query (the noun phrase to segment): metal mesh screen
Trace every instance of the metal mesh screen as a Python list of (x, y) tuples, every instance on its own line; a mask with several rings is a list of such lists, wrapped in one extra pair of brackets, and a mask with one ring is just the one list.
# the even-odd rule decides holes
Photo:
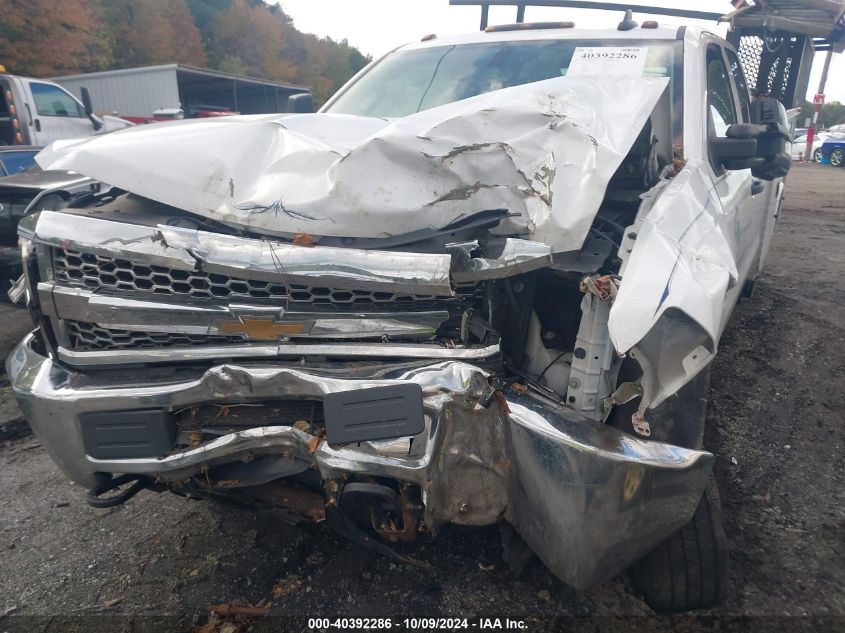
[(806, 92), (813, 52), (806, 37), (779, 32), (775, 33), (760, 31), (750, 32), (746, 30), (730, 38), (736, 47), (741, 64), (754, 94), (771, 96), (781, 101), (787, 107), (799, 105)]
[(742, 36), (737, 47), (738, 56), (742, 65), (744, 72), (752, 87), (756, 85), (762, 54), (764, 46), (762, 38), (755, 36)]

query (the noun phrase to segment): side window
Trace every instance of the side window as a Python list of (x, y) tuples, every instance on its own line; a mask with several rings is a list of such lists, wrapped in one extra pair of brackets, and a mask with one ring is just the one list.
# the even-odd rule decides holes
[(38, 115), (43, 116), (49, 116), (72, 117), (81, 118), (85, 116), (84, 112), (75, 99), (58, 86), (47, 84), (32, 82), (30, 86)]
[(708, 104), (711, 120), (716, 136), (722, 137), (726, 135), (727, 128), (731, 125), (738, 122), (729, 72), (721, 53), (721, 47), (711, 46), (707, 50), (707, 94)]
[(750, 112), (751, 102), (750, 93), (743, 69), (737, 55), (733, 50), (725, 49), (730, 67), (730, 71), (735, 83), (739, 97), (741, 112), (742, 122), (750, 123)]

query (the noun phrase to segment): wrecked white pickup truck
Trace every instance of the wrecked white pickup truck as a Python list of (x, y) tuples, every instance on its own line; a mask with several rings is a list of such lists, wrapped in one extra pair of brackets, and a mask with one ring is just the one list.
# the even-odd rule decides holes
[(56, 143), (37, 158), (44, 168), (71, 170), (115, 186), (77, 199), (66, 208), (27, 217), (20, 224), (28, 303), (36, 326), (7, 360), (14, 391), (36, 435), (65, 474), (90, 490), (92, 505), (118, 504), (142, 488), (237, 501), (257, 508), (282, 507), (293, 516), (324, 522), (358, 542), (399, 557), (400, 545), (434, 533), (446, 524), (510, 526), (555, 574), (574, 587), (589, 588), (633, 564), (637, 583), (654, 607), (676, 609), (712, 604), (724, 593), (726, 561), (716, 491), (709, 482), (713, 456), (702, 448), (708, 367), (732, 307), (760, 270), (781, 200), (782, 178), (789, 166), (785, 112), (776, 100), (750, 98), (735, 51), (707, 31), (653, 27), (592, 31), (544, 25), (423, 41), (400, 48), (363, 70), (317, 114), (234, 117), (121, 131), (99, 138)]

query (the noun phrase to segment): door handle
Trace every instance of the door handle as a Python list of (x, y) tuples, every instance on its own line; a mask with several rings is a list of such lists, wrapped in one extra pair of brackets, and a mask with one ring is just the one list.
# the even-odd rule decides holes
[(40, 132), (41, 130), (40, 120), (36, 118), (34, 121), (35, 128), (37, 132)]
[(753, 179), (751, 185), (751, 192), (752, 196), (759, 194), (763, 192), (765, 188), (765, 184), (763, 180)]

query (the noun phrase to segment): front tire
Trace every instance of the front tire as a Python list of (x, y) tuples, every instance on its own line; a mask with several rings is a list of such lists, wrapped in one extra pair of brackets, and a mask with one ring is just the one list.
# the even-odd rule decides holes
[(656, 611), (682, 611), (713, 606), (724, 600), (727, 592), (728, 574), (728, 552), (727, 539), (722, 525), (721, 506), (717, 484), (711, 475), (693, 518), (654, 550), (632, 566), (631, 571), (632, 580), (643, 595), (647, 603)]
[(817, 163), (821, 162), (822, 153), (820, 148), (818, 148), (813, 152), (812, 156), (812, 160)]

